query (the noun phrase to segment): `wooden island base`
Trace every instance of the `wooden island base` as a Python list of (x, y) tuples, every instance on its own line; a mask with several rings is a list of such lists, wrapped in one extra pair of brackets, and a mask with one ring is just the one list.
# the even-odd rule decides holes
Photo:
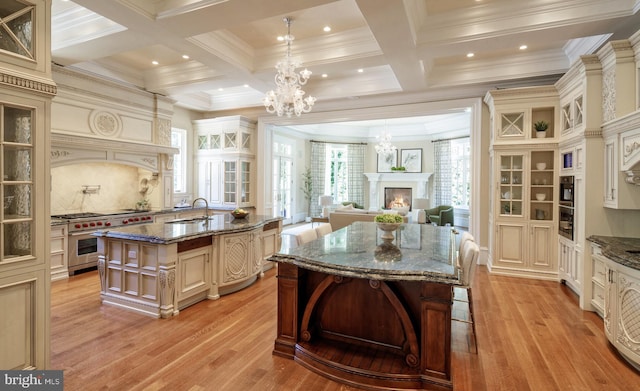
[(373, 390), (406, 389), (451, 390), (451, 321), (452, 285), (430, 281), (385, 281), (346, 277), (309, 270), (287, 263), (278, 263), (278, 327), (273, 354), (293, 359), (311, 370), (341, 383)]

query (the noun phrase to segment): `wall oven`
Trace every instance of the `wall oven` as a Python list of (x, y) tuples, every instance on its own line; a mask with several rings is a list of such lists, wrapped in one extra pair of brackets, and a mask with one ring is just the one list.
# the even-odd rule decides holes
[(575, 197), (574, 180), (574, 176), (560, 176), (559, 203), (559, 221), (558, 234), (572, 240), (574, 239), (574, 201)]

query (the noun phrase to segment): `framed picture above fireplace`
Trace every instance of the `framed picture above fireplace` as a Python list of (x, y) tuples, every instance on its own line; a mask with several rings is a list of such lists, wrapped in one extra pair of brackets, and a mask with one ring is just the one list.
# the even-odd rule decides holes
[(400, 165), (406, 168), (406, 172), (413, 172), (417, 173), (422, 172), (422, 151), (421, 147), (416, 149), (402, 149), (401, 152)]
[(392, 172), (392, 167), (396, 167), (398, 158), (398, 151), (394, 150), (393, 152), (383, 153), (378, 153), (377, 158), (377, 172), (382, 173), (388, 173)]

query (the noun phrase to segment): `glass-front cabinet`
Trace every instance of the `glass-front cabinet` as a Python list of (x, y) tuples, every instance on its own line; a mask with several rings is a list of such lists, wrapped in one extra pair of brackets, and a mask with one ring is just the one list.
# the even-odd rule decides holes
[(2, 156), (2, 167), (3, 177), (0, 182), (3, 201), (2, 220), (0, 224), (0, 232), (2, 236), (2, 263), (11, 262), (24, 257), (33, 256), (33, 227), (34, 223), (33, 214), (33, 157), (34, 153), (32, 124), (33, 124), (34, 110), (0, 103), (0, 115), (3, 119), (0, 130), (1, 138), (0, 152)]
[(51, 0), (2, 0), (0, 7), (0, 97), (0, 192), (3, 206), (0, 216), (0, 308), (2, 312), (0, 323), (0, 368), (7, 370), (23, 370), (48, 369), (50, 365), (50, 208), (49, 204), (50, 178), (49, 148), (51, 101), (56, 93), (56, 87), (51, 74), (50, 20)]
[(196, 140), (197, 156), (197, 196), (207, 198), (210, 206), (223, 208), (252, 207), (255, 203), (252, 183), (255, 183), (255, 174), (251, 171), (255, 166), (255, 123), (243, 117), (237, 116), (192, 121), (197, 134)]

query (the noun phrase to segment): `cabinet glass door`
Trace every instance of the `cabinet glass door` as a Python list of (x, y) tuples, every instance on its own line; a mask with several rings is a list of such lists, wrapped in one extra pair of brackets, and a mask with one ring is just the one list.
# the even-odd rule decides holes
[(224, 161), (224, 203), (236, 203), (237, 182), (236, 171), (236, 161)]
[(250, 203), (250, 189), (251, 191), (250, 184), (250, 162), (243, 161), (241, 164), (241, 184), (240, 203)]
[(500, 155), (500, 192), (499, 196), (500, 202), (500, 208), (499, 212), (501, 215), (516, 216), (522, 216), (523, 210), (523, 159), (523, 155)]
[(32, 177), (33, 155), (32, 132), (33, 110), (4, 105), (0, 105), (3, 119), (0, 129), (1, 135), (1, 142), (0, 149), (3, 175), (0, 189), (3, 200), (3, 208), (0, 231), (2, 235), (2, 256), (0, 262), (5, 262), (16, 257), (32, 254), (33, 222), (33, 186)]

